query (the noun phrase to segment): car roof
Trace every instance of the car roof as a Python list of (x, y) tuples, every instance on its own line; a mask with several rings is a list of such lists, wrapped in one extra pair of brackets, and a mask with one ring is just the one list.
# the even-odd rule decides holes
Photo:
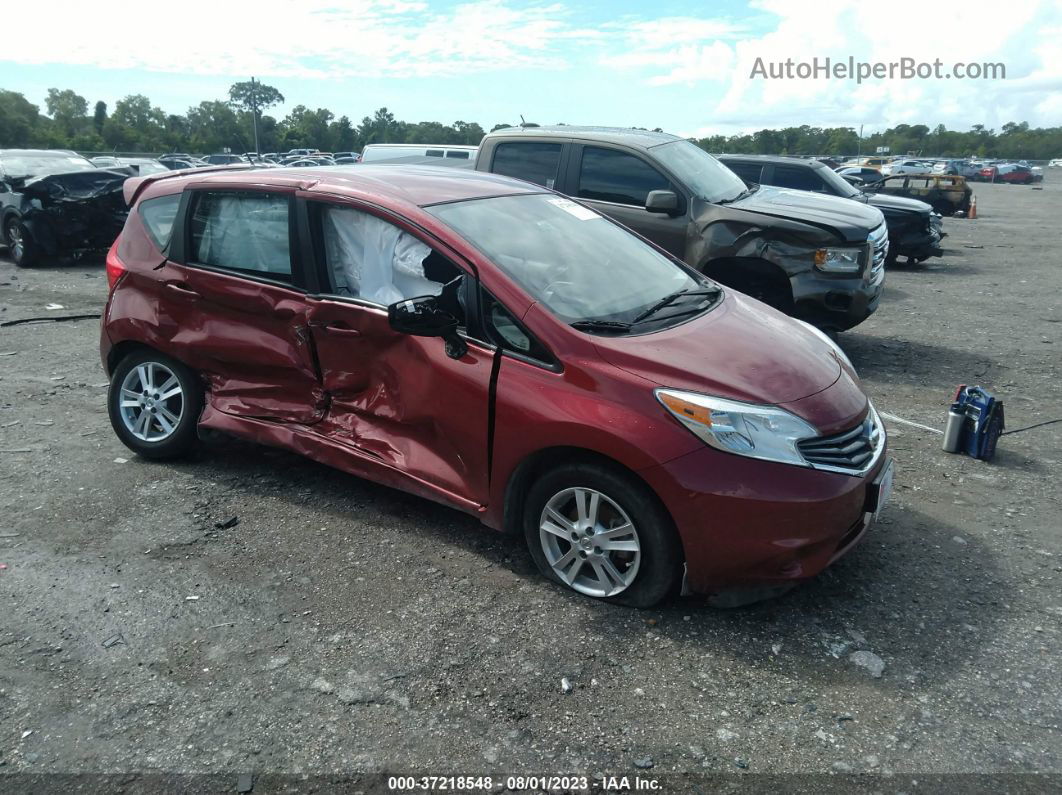
[(31, 155), (35, 156), (44, 155), (51, 155), (68, 157), (73, 156), (82, 157), (78, 153), (71, 150), (51, 149), (0, 149), (0, 157), (5, 156), (20, 156)]
[(237, 168), (198, 169), (190, 172), (171, 172), (127, 180), (126, 189), (127, 202), (139, 195), (146, 197), (177, 192), (192, 182), (198, 187), (218, 186), (230, 188), (242, 186), (294, 188), (313, 192), (418, 206), (477, 198), (547, 192), (540, 186), (492, 173), (436, 166), (387, 164), (373, 165), (360, 164), (349, 166), (274, 168), (269, 169)]
[(503, 128), (488, 134), (484, 140), (495, 137), (562, 138), (601, 141), (648, 149), (662, 144), (686, 139), (667, 133), (627, 128), (591, 126), (553, 125), (551, 126)]
[(729, 160), (740, 160), (752, 162), (768, 163), (788, 165), (798, 164), (806, 166), (813, 169), (822, 168), (828, 168), (825, 164), (818, 160), (805, 158), (781, 156), (763, 155), (729, 154), (723, 154), (716, 157), (724, 163)]

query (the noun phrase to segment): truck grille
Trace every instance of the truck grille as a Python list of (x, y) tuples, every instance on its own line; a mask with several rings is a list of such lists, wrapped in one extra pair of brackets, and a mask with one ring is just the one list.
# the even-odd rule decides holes
[(865, 420), (855, 427), (834, 435), (813, 438), (798, 442), (797, 446), (806, 461), (816, 468), (842, 472), (848, 474), (861, 474), (872, 466), (883, 445), (885, 435), (876, 411), (871, 407)]
[(883, 271), (889, 248), (889, 243), (887, 226), (884, 223), (872, 231), (868, 237), (868, 242), (871, 247), (871, 261), (870, 276), (872, 281), (876, 277)]

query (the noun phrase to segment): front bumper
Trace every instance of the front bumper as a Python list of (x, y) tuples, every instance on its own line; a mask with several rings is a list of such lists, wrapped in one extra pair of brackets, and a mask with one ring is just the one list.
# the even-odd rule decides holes
[(691, 592), (710, 594), (736, 587), (791, 584), (813, 577), (858, 544), (872, 523), (873, 483), (887, 463), (887, 451), (884, 447), (874, 466), (860, 477), (755, 460), (723, 453), (707, 447), (640, 473), (661, 498), (676, 523), (686, 556), (686, 585)]
[(825, 276), (813, 270), (791, 276), (796, 316), (818, 327), (839, 331), (847, 330), (859, 324), (876, 311), (883, 293), (885, 273), (883, 268), (868, 278), (863, 276), (844, 278)]

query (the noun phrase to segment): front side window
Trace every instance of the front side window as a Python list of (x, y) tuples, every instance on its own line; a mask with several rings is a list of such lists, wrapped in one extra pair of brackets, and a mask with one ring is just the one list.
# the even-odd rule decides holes
[(556, 182), (561, 155), (561, 143), (518, 142), (500, 144), (495, 148), (491, 170), (495, 173), (531, 182), (553, 190)]
[[(623, 324), (640, 322), (647, 311), (665, 299), (690, 292), (689, 298), (700, 297), (696, 311), (703, 311), (711, 283), (687, 271), (633, 234), (590, 209), (565, 198), (548, 194), (528, 194), (452, 202), (426, 208), (487, 256), (501, 270), (521, 286), (529, 296), (565, 322), (605, 321)], [(673, 311), (653, 315), (653, 323), (669, 319), (681, 313), (688, 317), (693, 305), (677, 301)]]
[(644, 207), (648, 193), (654, 190), (670, 190), (670, 181), (638, 157), (617, 150), (586, 146), (583, 150), (577, 193), (579, 198)]
[(354, 208), (322, 204), (319, 215), (323, 253), (333, 293), (340, 296), (355, 298), (384, 306), (409, 298), (431, 295), (440, 296), (446, 309), (463, 321), (464, 313), (459, 303), (461, 269), (413, 235), (381, 218)]
[(191, 254), (193, 262), (218, 268), (264, 276), (289, 283), (292, 278), (289, 237), (290, 198), (281, 195), (253, 192), (225, 191), (221, 192), (201, 192), (196, 198), (191, 223)]

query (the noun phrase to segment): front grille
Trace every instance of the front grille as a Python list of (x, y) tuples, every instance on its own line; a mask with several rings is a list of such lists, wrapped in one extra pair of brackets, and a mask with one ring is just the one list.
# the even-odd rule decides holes
[(879, 227), (872, 231), (868, 237), (868, 242), (871, 247), (871, 254), (872, 258), (871, 263), (870, 276), (872, 280), (883, 271), (889, 248), (889, 243), (887, 226), (883, 223)]
[(813, 438), (798, 442), (798, 448), (806, 461), (816, 468), (827, 468), (848, 473), (857, 474), (869, 468), (881, 446), (882, 438), (882, 429), (872, 408), (866, 419), (855, 427), (834, 435)]

